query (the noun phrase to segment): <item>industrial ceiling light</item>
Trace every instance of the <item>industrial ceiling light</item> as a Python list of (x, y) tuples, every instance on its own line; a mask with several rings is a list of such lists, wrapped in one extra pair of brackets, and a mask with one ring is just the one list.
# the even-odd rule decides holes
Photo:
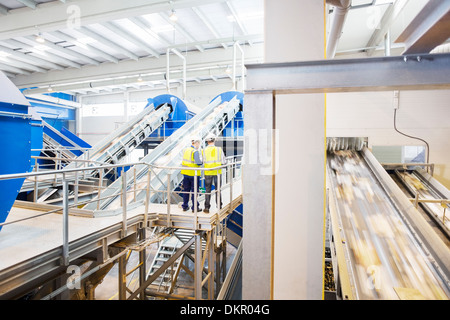
[(39, 43), (45, 43), (46, 40), (43, 38), (41, 33), (40, 33), (36, 36), (35, 40)]
[(230, 66), (227, 66), (226, 70), (225, 71), (226, 74), (231, 74), (232, 70), (231, 70)]
[(178, 19), (177, 15), (175, 14), (175, 10), (172, 10), (171, 15), (169, 17), (170, 20), (174, 22), (176, 22)]
[(49, 87), (47, 89), (48, 92), (53, 92), (53, 89), (51, 85), (49, 85)]
[(143, 80), (141, 75), (139, 73), (139, 75), (137, 79), (138, 82), (142, 82)]

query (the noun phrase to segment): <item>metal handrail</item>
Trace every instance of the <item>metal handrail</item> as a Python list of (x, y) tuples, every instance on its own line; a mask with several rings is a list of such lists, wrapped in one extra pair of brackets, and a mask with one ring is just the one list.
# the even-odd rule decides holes
[[(69, 263), (69, 245), (68, 241), (69, 223), (68, 217), (69, 215), (69, 192), (67, 176), (74, 172), (77, 180), (79, 172), (117, 168), (122, 168), (122, 191), (111, 196), (100, 198), (100, 190), (97, 198), (84, 203), (94, 202), (110, 197), (120, 196), (122, 199), (122, 228), (123, 236), (126, 236), (127, 224), (127, 208), (126, 193), (131, 192), (137, 193), (136, 180), (134, 178), (134, 190), (127, 190), (128, 185), (126, 180), (127, 172), (123, 168), (139, 165), (144, 165), (148, 167), (148, 174), (147, 187), (139, 190), (146, 190), (144, 221), (144, 225), (147, 225), (150, 196), (151, 191), (156, 192), (167, 192), (167, 203), (168, 207), (167, 216), (167, 222), (170, 227), (170, 205), (171, 203), (170, 198), (172, 193), (186, 193), (170, 189), (170, 177), (171, 173), (169, 171), (167, 187), (166, 191), (162, 190), (155, 190), (150, 188), (151, 174), (152, 169), (159, 169), (171, 171), (186, 170), (194, 170), (196, 177), (198, 172), (210, 171), (229, 168), (228, 173), (229, 177), (228, 182), (230, 186), (230, 213), (231, 211), (233, 177), (231, 168), (243, 165), (241, 161), (239, 161), (212, 168), (170, 167), (161, 166), (140, 162), (87, 167), (63, 169), (59, 170), (37, 171), (31, 172), (6, 174), (0, 175), (0, 181), (5, 180), (19, 179), (53, 174), (62, 176), (63, 196), (63, 204), (61, 208), (55, 209), (30, 217), (13, 221), (0, 223), (0, 226), (11, 224), (43, 216), (52, 213), (62, 211), (63, 217), (63, 233), (62, 260), (66, 267)], [(220, 181), (220, 175), (218, 175), (218, 188), (209, 194), (219, 193), (217, 202), (220, 203), (220, 195), (222, 187)], [(194, 205), (194, 229), (198, 229), (198, 217), (197, 206)], [(194, 200), (196, 204), (198, 199), (197, 182), (198, 179), (194, 179)], [(76, 203), (71, 206), (77, 207), (81, 203)]]

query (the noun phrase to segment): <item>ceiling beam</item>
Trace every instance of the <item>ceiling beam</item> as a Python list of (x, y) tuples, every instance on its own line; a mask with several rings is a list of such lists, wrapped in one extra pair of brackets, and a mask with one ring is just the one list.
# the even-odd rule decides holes
[[(125, 90), (131, 87), (137, 89), (147, 85), (154, 86), (154, 83), (165, 82), (164, 73), (159, 74), (155, 74), (147, 76), (142, 76), (142, 81), (137, 81), (135, 77), (105, 80), (101, 81), (80, 83), (57, 86), (52, 84), (53, 91), (57, 92), (72, 91), (85, 90), (97, 92), (101, 90), (111, 91), (115, 88), (120, 88)], [(187, 74), (186, 81), (191, 82), (199, 82), (203, 78), (209, 78), (215, 81), (225, 78), (230, 78), (229, 74), (225, 73), (225, 68), (219, 68), (215, 66), (211, 69), (197, 70), (188, 70)], [(23, 94), (28, 95), (46, 93), (48, 86), (40, 88), (23, 90)], [(174, 73), (173, 78), (171, 78), (170, 83), (183, 83), (182, 72), (183, 71), (179, 70)]]
[(229, 43), (231, 47), (235, 42), (243, 42), (256, 41), (262, 43), (264, 40), (264, 35), (262, 34), (248, 34), (250, 35), (245, 35), (229, 37), (217, 39), (208, 40), (202, 41), (198, 41), (193, 43), (181, 44), (171, 45), (167, 47), (170, 48), (182, 48), (187, 46), (202, 45), (220, 44), (222, 43), (226, 44)]
[(58, 38), (62, 40), (92, 52), (93, 53), (98, 55), (107, 60), (118, 64), (119, 60), (113, 56), (88, 44), (81, 43), (75, 38), (66, 34), (61, 31), (55, 31), (51, 34)]
[[(216, 39), (220, 38), (220, 36), (215, 27), (211, 24), (209, 20), (205, 15), (200, 9), (196, 7), (192, 7), (192, 9), (194, 12), (200, 19), (203, 23), (210, 31), (214, 36)], [(228, 47), (225, 43), (221, 43), (221, 44), (226, 50)]]
[(4, 71), (0, 71), (3, 72), (8, 78), (12, 79), (16, 77), (16, 75), (12, 73)]
[[(215, 3), (223, 2), (226, 0), (175, 0), (171, 1), (163, 0), (144, 0), (122, 1), (98, 0), (94, 1), (88, 0), (74, 0), (69, 2), (63, 3), (59, 1), (52, 1), (40, 4), (35, 10), (39, 10), (39, 15), (33, 10), (10, 10), (8, 15), (2, 16), (2, 27), (0, 31), (0, 40), (21, 36), (34, 34), (37, 26), (41, 32), (49, 32), (66, 28), (73, 28), (73, 26), (68, 24), (75, 19), (79, 26), (86, 26), (91, 24), (156, 13), (178, 9), (187, 8)], [(76, 17), (78, 11), (82, 16)]]
[(450, 36), (450, 1), (434, 0), (430, 0), (408, 26), (396, 41), (398, 43), (405, 43), (406, 51), (402, 54), (424, 54), (428, 53), (436, 47), (446, 41)]
[(140, 58), (139, 57), (130, 51), (123, 47), (112, 41), (107, 39), (91, 30), (86, 27), (81, 27), (78, 31), (85, 35), (90, 37), (100, 42), (101, 43), (114, 49), (134, 60), (138, 60)]
[[(63, 71), (50, 71), (45, 74), (33, 74), (26, 77), (22, 76), (17, 76), (13, 81), (16, 86), (20, 88), (39, 87), (48, 87), (49, 83), (55, 86), (83, 82), (98, 81), (108, 78), (134, 77), (136, 81), (140, 73), (143, 77), (153, 74), (163, 75), (166, 71), (166, 63), (165, 59), (155, 59), (151, 57), (147, 57), (139, 60), (140, 61), (128, 60), (122, 61), (117, 64), (107, 62), (103, 63), (99, 66), (88, 65), (78, 69), (69, 68)], [(206, 50), (203, 54), (197, 51), (189, 52), (188, 56), (189, 68), (193, 70), (220, 66), (224, 66), (224, 71), (226, 66), (232, 64), (233, 54), (231, 50), (223, 50), (223, 48)], [(243, 47), (245, 53), (246, 63), (256, 63), (262, 61), (263, 53), (263, 44), (256, 44), (252, 47), (244, 46)], [(171, 65), (171, 70), (177, 70), (182, 68), (182, 63), (181, 59), (175, 59)]]
[[(45, 43), (41, 44), (41, 45), (46, 47), (54, 51), (59, 52), (68, 56), (79, 59), (83, 61), (88, 64), (100, 65), (98, 64), (101, 64), (97, 61), (80, 53), (77, 52), (53, 43), (49, 41), (45, 41)], [(34, 38), (32, 36), (28, 36), (23, 38), (27, 39), (31, 41), (34, 41)]]
[(397, 0), (391, 5), (387, 8), (381, 20), (379, 25), (380, 27), (375, 30), (368, 42), (366, 46), (370, 50), (367, 50), (367, 55), (372, 56), (375, 52), (377, 47), (383, 40), (385, 36), (399, 15), (403, 10), (407, 4), (409, 0)]
[(170, 42), (169, 42), (160, 36), (155, 32), (151, 30), (151, 28), (146, 21), (146, 20), (140, 17), (133, 17), (128, 19), (130, 20), (130, 21), (142, 29), (151, 36), (156, 39), (164, 45), (169, 46), (170, 44)]
[(70, 60), (55, 54), (51, 53), (47, 51), (37, 50), (34, 46), (15, 40), (11, 39), (10, 40), (6, 40), (2, 41), (7, 44), (16, 48), (24, 49), (30, 51), (34, 55), (42, 59), (54, 62), (55, 63), (62, 64), (76, 68), (81, 68), (81, 64), (79, 64)]
[[(234, 24), (235, 22), (238, 26), (243, 35), (247, 35), (248, 33), (245, 27), (240, 20), (236, 11), (232, 5), (230, 1), (226, 1), (226, 4), (234, 19)], [(248, 41), (250, 45), (253, 45), (252, 41)]]
[(22, 69), (14, 67), (13, 66), (1, 63), (0, 64), (0, 70), (9, 71), (10, 73), (17, 74), (27, 75), (31, 75), (31, 72), (26, 71)]
[[(170, 20), (169, 16), (165, 13), (160, 13), (160, 16), (165, 19), (168, 23), (173, 25), (176, 31), (178, 31), (187, 41), (185, 42), (189, 43), (188, 42), (192, 43), (198, 41), (192, 37), (179, 23), (174, 23)], [(204, 47), (200, 45), (195, 45), (195, 46), (199, 51), (204, 52)]]
[(104, 22), (103, 25), (117, 35), (141, 48), (150, 53), (154, 56), (158, 58), (159, 58), (160, 54), (151, 47), (148, 44), (136, 37), (131, 33), (129, 33), (125, 31), (121, 28), (112, 22)]
[(8, 65), (22, 69), (27, 70), (43, 73), (47, 72), (47, 70), (45, 69), (32, 64), (21, 61), (19, 61), (15, 60), (15, 56), (10, 55), (12, 56), (0, 57), (0, 61), (3, 62), (7, 63)]
[(13, 50), (7, 47), (0, 45), (0, 51), (4, 52), (13, 56), (15, 60), (20, 60), (24, 62), (29, 63), (33, 62), (38, 65), (41, 66), (46, 67), (50, 69), (54, 69), (63, 70), (64, 68), (57, 64), (44, 59), (39, 58), (34, 56), (30, 54), (26, 54), (19, 51)]

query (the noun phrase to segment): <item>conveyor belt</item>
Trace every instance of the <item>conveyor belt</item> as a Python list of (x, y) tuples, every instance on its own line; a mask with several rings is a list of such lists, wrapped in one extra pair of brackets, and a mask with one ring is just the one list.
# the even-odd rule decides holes
[[(88, 160), (99, 162), (106, 164), (113, 164), (120, 163), (121, 160), (133, 150), (155, 130), (163, 124), (167, 120), (171, 110), (169, 104), (165, 104), (156, 110), (151, 107), (147, 107), (140, 113), (128, 122), (107, 136), (95, 145), (88, 153)], [(74, 168), (75, 163), (67, 168)]]
[[(208, 133), (213, 131), (218, 135), (234, 117), (240, 109), (239, 101), (236, 97), (228, 101), (222, 102), (220, 97), (214, 100), (204, 109), (179, 129), (144, 158), (140, 161), (149, 164), (167, 167), (179, 167), (181, 163), (182, 151), (190, 145), (190, 139), (193, 135), (204, 139)], [(101, 198), (108, 198), (102, 201), (99, 206), (99, 214), (106, 214), (120, 208), (120, 196), (112, 197), (120, 191), (122, 180), (118, 179), (102, 192)], [(132, 191), (134, 187), (134, 170), (136, 170), (136, 189), (145, 189), (147, 182), (148, 165), (139, 165), (132, 169), (133, 174), (127, 174), (127, 181), (128, 191)], [(157, 190), (168, 188), (164, 185), (167, 181), (167, 173), (163, 170), (154, 170), (152, 178), (152, 189)], [(176, 186), (182, 181), (182, 174), (178, 172), (176, 174), (172, 174), (170, 179), (172, 186)], [(136, 198), (135, 205), (139, 205), (139, 201), (143, 201), (145, 197), (145, 191), (140, 190)], [(85, 209), (92, 210), (96, 210), (98, 204), (95, 201), (85, 206)], [(130, 196), (128, 202), (135, 201), (132, 192), (128, 192)], [(164, 202), (163, 198), (158, 202)], [(158, 175), (156, 180), (154, 174)]]
[(420, 222), (419, 215), (414, 216), (412, 205), (405, 204), (403, 199), (397, 200), (398, 195), (389, 182), (384, 181), (380, 182), (380, 176), (371, 159), (367, 160), (369, 151), (365, 149), (361, 152), (351, 151), (336, 151), (328, 152), (327, 163), (329, 194), (329, 202), (333, 227), (334, 240), (343, 253), (338, 257), (339, 273), (344, 274), (341, 278), (349, 282), (343, 286), (344, 298), (363, 299), (448, 299), (450, 295), (448, 276), (450, 251), (436, 235), (429, 232), (428, 228)]

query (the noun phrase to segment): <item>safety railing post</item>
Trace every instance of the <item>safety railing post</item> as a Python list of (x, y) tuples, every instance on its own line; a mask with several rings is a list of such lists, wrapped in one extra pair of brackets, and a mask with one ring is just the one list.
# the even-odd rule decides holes
[[(37, 202), (38, 198), (38, 176), (35, 176), (34, 185), (34, 192), (33, 196), (34, 200), (32, 201)], [(38, 172), (39, 169), (39, 165), (38, 160), (39, 159), (35, 158), (35, 172)]]
[(69, 198), (68, 181), (66, 180), (66, 176), (67, 175), (63, 174), (63, 228), (63, 238), (62, 257), (62, 261), (64, 266), (68, 266), (69, 264), (69, 248), (68, 244), (69, 232), (69, 201), (68, 196)]
[(147, 227), (148, 220), (148, 216), (150, 204), (151, 185), (151, 171), (152, 170), (148, 169), (147, 176), (146, 199), (145, 204), (144, 222), (144, 226)]
[(127, 184), (125, 167), (122, 167), (122, 236), (125, 237), (127, 233), (127, 193), (126, 195)]
[(229, 207), (229, 211), (231, 214), (232, 210), (232, 204), (233, 196), (232, 198), (233, 192), (233, 162), (232, 162), (229, 167), (229, 178), (230, 190)]
[(97, 199), (98, 197), (97, 204), (97, 210), (99, 210), (100, 206), (100, 202), (102, 189), (103, 183), (102, 184), (103, 178), (103, 171), (101, 168), (99, 171), (99, 177), (98, 188), (98, 192)]
[(78, 171), (75, 172), (74, 191), (74, 205), (77, 205), (78, 201), (79, 190), (78, 179)]
[(194, 230), (197, 230), (198, 219), (198, 215), (197, 200), (198, 195), (197, 191), (198, 185), (197, 176), (198, 178), (197, 171), (198, 170), (194, 170), (195, 174), (194, 175), (194, 196), (193, 200), (194, 216)]
[(137, 189), (136, 183), (137, 185), (136, 176), (136, 167), (134, 166), (133, 174), (134, 186), (134, 202), (136, 202), (136, 194), (137, 192), (136, 187)]
[(170, 227), (171, 219), (170, 213), (171, 205), (171, 196), (170, 183), (171, 179), (171, 175), (170, 171), (167, 175), (167, 201), (166, 199), (167, 205), (167, 227)]
[(217, 198), (216, 196), (217, 201), (216, 205), (219, 211), (221, 208), (220, 203), (221, 205), (221, 175), (222, 174), (218, 173), (217, 178), (217, 189), (216, 187), (217, 194)]

